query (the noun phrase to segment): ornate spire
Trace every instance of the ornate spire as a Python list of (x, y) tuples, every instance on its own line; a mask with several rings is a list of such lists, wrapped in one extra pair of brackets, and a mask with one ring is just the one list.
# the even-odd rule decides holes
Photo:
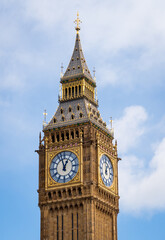
[(80, 19), (79, 18), (79, 12), (77, 12), (77, 18), (74, 22), (76, 25), (75, 30), (76, 28), (77, 33), (79, 33), (80, 28), (79, 24), (82, 23)]
[(85, 77), (91, 81), (95, 84), (95, 82), (92, 77), (86, 63), (82, 49), (80, 41), (79, 31), (80, 29), (79, 23), (80, 24), (79, 14), (77, 12), (77, 20), (73, 21), (76, 23), (76, 27), (75, 28), (77, 31), (75, 45), (71, 59), (69, 64), (62, 78), (61, 77), (61, 81), (66, 80), (68, 80), (72, 78), (78, 78)]

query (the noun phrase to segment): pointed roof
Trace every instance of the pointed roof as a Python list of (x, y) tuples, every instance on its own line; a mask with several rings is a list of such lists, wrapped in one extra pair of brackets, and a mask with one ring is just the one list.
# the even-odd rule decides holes
[(69, 64), (62, 78), (61, 77), (61, 81), (66, 80), (68, 80), (72, 78), (85, 77), (94, 83), (96, 83), (95, 82), (92, 77), (86, 63), (82, 49), (80, 39), (79, 32), (77, 32), (76, 37), (75, 45), (71, 59)]
[(106, 124), (102, 119), (101, 115), (98, 109), (95, 105), (84, 98), (80, 99), (76, 99), (71, 101), (63, 102), (60, 103), (54, 115), (48, 124), (44, 126), (44, 131), (52, 129), (57, 129), (55, 128), (70, 126), (75, 124), (75, 125), (83, 123), (90, 122), (96, 126), (112, 136), (113, 138), (113, 134), (112, 131), (107, 128)]

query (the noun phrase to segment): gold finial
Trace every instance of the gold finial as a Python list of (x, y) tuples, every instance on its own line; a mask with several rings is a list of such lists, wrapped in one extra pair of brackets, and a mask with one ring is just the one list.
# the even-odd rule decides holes
[(64, 66), (63, 68), (63, 63), (61, 63), (61, 77), (63, 77), (63, 72)]
[(95, 67), (93, 67), (93, 77), (95, 77), (95, 73), (96, 73)]
[(95, 82), (96, 80), (96, 71), (94, 66), (93, 68), (93, 78)]
[(112, 125), (113, 121), (111, 116), (110, 119), (110, 123), (111, 127), (110, 125), (110, 131), (113, 137), (114, 137), (114, 129)]
[(110, 119), (111, 128), (112, 130), (112, 125), (113, 121), (111, 116)]
[(47, 115), (46, 108), (43, 113), (44, 117), (43, 123), (43, 127), (47, 126), (46, 125), (46, 117)]
[(81, 24), (82, 22), (79, 18), (79, 12), (77, 12), (77, 18), (74, 22), (76, 25), (75, 30), (76, 28), (77, 34), (79, 32), (80, 28), (79, 24), (80, 26), (80, 22)]
[(47, 115), (46, 108), (43, 113), (44, 117), (44, 121), (46, 122), (46, 117)]

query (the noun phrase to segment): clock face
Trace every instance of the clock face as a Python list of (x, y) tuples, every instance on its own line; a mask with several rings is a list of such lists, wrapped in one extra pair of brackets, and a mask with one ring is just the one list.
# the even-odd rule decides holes
[(107, 187), (110, 187), (113, 181), (113, 169), (112, 164), (110, 160), (106, 155), (102, 155), (100, 159), (100, 171), (101, 177), (104, 183)]
[(79, 162), (77, 156), (73, 153), (69, 151), (63, 151), (55, 156), (52, 161), (50, 165), (50, 174), (53, 179), (57, 182), (60, 183), (64, 183), (68, 182), (74, 178), (78, 171), (79, 166)]

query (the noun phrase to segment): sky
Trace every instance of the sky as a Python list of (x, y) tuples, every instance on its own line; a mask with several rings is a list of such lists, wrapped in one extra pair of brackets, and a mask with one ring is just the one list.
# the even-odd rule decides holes
[(165, 67), (165, 0), (86, 0), (82, 1), (72, 0), (0, 0), (0, 7), (0, 137), (0, 216), (0, 232), (2, 240), (27, 240), (40, 239), (40, 214), (38, 206), (38, 156), (34, 150), (38, 149), (39, 133), (42, 129), (43, 111), (47, 110), (47, 122), (51, 119), (58, 106), (58, 99), (61, 62), (67, 68), (74, 46), (76, 33), (74, 27), (74, 22), (78, 10), (82, 21), (80, 34), (81, 42), (86, 61), (92, 74), (93, 66), (96, 70), (96, 78), (99, 103), (99, 109), (104, 120), (108, 123), (112, 116), (115, 138), (118, 142), (118, 156), (123, 159), (119, 163), (119, 178), (120, 212), (118, 216), (118, 240), (129, 240), (164, 239), (165, 233), (165, 109)]

